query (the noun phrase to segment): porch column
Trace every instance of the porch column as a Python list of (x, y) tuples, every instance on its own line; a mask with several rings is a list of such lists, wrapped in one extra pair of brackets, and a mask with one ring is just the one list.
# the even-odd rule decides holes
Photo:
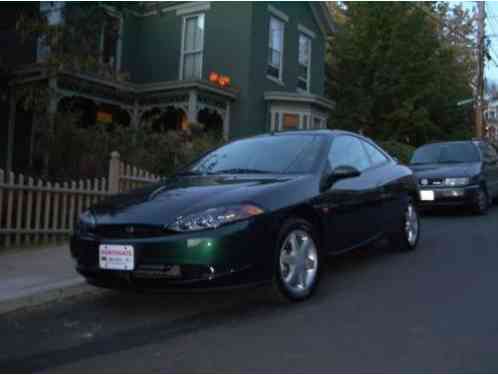
[(230, 127), (230, 103), (227, 103), (226, 109), (225, 112), (223, 119), (223, 137), (225, 141), (228, 141), (229, 137)]
[(128, 113), (130, 117), (130, 125), (135, 129), (139, 127), (142, 114), (143, 114), (143, 111), (139, 110), (138, 106), (136, 105), (135, 105), (132, 110), (127, 110)]
[(49, 78), (48, 93), (49, 97), (47, 109), (47, 120), (48, 120), (46, 132), (47, 132), (47, 150), (45, 150), (43, 165), (43, 174), (48, 175), (50, 159), (50, 153), (48, 148), (50, 148), (55, 128), (55, 118), (57, 111), (58, 102), (57, 91), (57, 82), (55, 77)]
[(9, 108), (8, 130), (7, 139), (6, 162), (6, 171), (8, 172), (12, 170), (13, 164), (14, 140), (15, 129), (16, 109), (16, 96), (15, 92), (12, 88), (10, 93)]
[(197, 113), (198, 115), (197, 106), (197, 102), (198, 98), (196, 90), (191, 90), (189, 93), (188, 109), (187, 116), (188, 122), (197, 122)]

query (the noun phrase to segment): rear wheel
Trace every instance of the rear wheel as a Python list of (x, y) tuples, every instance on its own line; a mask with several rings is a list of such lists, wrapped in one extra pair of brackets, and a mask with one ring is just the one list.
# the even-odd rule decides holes
[(274, 274), (273, 288), (274, 294), (281, 300), (299, 301), (304, 300), (311, 296), (316, 288), (319, 278), (321, 263), (319, 245), (314, 231), (310, 223), (304, 220), (295, 218), (288, 220), (281, 229), (276, 251), (277, 256)]
[(474, 197), (473, 206), (473, 212), (479, 215), (484, 215), (487, 213), (489, 206), (490, 201), (486, 190), (481, 186), (476, 193)]
[(420, 221), (417, 207), (411, 199), (407, 203), (405, 207), (402, 219), (397, 232), (391, 237), (392, 245), (398, 248), (402, 251), (410, 251), (414, 250), (417, 246), (419, 240), (420, 232)]

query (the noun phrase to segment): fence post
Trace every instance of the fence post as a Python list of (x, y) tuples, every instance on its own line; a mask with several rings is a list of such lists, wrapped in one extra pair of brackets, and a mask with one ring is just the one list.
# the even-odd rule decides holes
[(114, 194), (118, 193), (119, 191), (120, 168), (120, 155), (118, 151), (113, 151), (110, 156), (109, 169), (109, 182), (108, 180), (109, 193)]

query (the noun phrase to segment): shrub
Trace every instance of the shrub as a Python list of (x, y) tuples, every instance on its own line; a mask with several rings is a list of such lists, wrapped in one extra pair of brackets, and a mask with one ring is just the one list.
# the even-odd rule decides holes
[(400, 162), (405, 164), (409, 162), (415, 149), (413, 146), (403, 143), (393, 140), (389, 141), (382, 141), (378, 144), (392, 156), (397, 158)]
[(38, 144), (38, 154), (41, 159), (48, 149), (49, 163), (48, 177), (52, 180), (74, 178), (90, 178), (107, 176), (108, 170), (108, 162), (110, 153), (115, 150), (119, 152), (122, 160), (152, 173), (164, 176), (169, 175), (183, 165), (187, 164), (200, 155), (222, 143), (221, 134), (215, 134), (211, 132), (204, 132), (200, 126), (194, 125), (192, 131), (170, 131), (159, 133), (152, 130), (152, 126), (146, 123), (138, 128), (129, 127), (116, 124), (91, 126), (87, 128), (79, 127), (76, 115), (69, 113), (57, 114), (53, 133), (49, 141)]

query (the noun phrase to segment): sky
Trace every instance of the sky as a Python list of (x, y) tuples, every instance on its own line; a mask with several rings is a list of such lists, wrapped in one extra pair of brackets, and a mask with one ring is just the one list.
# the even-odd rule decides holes
[[(498, 82), (498, 2), (494, 1), (486, 1), (486, 7), (485, 5), (486, 13), (486, 22), (485, 31), (490, 40), (490, 54), (492, 57), (492, 61), (488, 61), (486, 65), (485, 75), (488, 81), (493, 81)], [(475, 2), (465, 2), (465, 5), (470, 7), (474, 6)]]

